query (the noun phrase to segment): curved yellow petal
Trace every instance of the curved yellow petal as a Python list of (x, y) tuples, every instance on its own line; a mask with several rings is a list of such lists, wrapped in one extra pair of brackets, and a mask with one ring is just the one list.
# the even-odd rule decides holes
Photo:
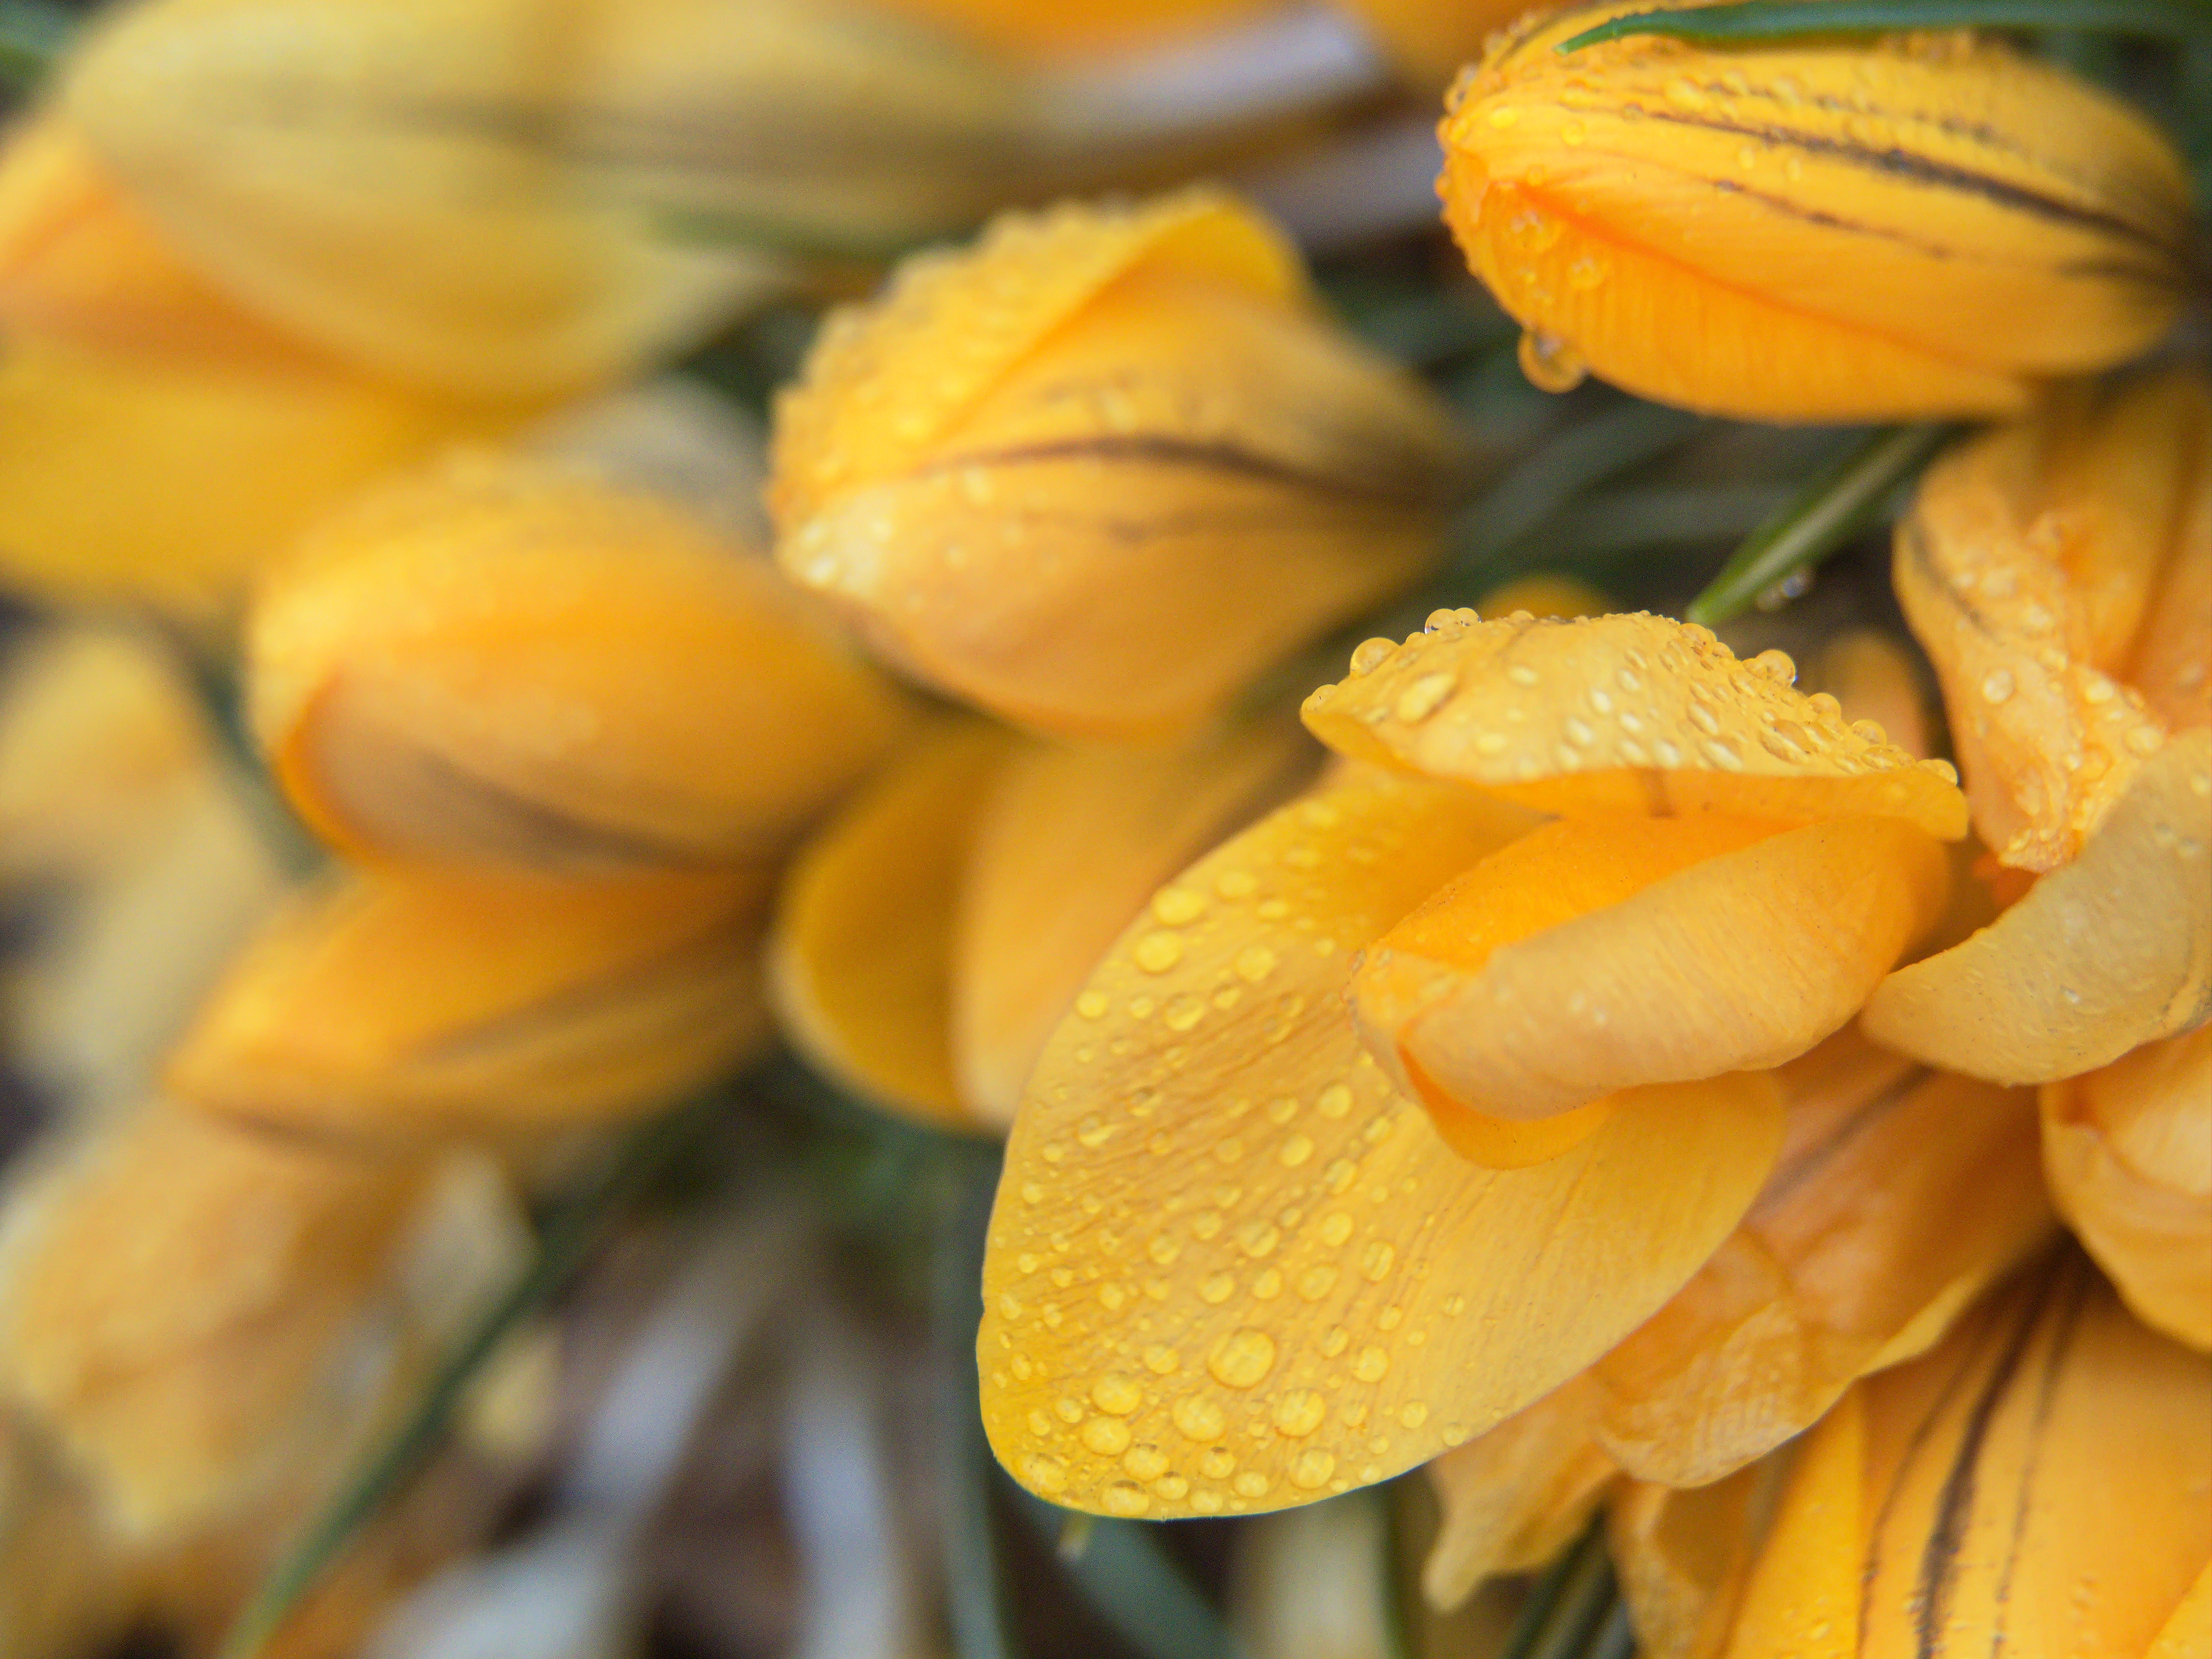
[(1591, 1431), (1602, 1398), (1585, 1377), (1575, 1379), (1486, 1432), (1431, 1461), (1426, 1471), (1443, 1510), (1441, 1526), (1422, 1567), (1422, 1591), (1431, 1606), (1455, 1607), (1492, 1575), (1534, 1571), (1547, 1563), (1583, 1530), (1620, 1468), (1593, 1441)]
[(1132, 209), (1069, 208), (1000, 222), (973, 252), (916, 261), (875, 308), (831, 325), (799, 386), (779, 403), (773, 489), (780, 560), (798, 581), (833, 599), (879, 651), (923, 679), (1011, 720), (1062, 736), (1130, 738), (1186, 727), (1218, 707), (1267, 662), (1407, 580), (1440, 553), (1437, 516), (1455, 447), (1446, 414), (1417, 383), (1322, 319), (1291, 253), (1257, 213), (1218, 194), (1194, 191)]
[(2144, 1656), (2144, 1659), (2201, 1659), (2212, 1651), (2212, 1562), (2208, 1564)]
[(1741, 662), (1705, 629), (1644, 613), (1564, 620), (1519, 615), (1486, 620), (1463, 611), (1433, 614), (1427, 629), (1395, 648), (1372, 640), (1355, 652), (1349, 678), (1313, 692), (1304, 708), (1308, 726), (1340, 754), (1431, 776), (1460, 780), (1547, 811), (1573, 814), (1609, 810), (1662, 816), (1712, 811), (1799, 822), (1851, 813), (1903, 818), (1946, 841), (1966, 833), (1966, 805), (1947, 763), (1914, 761), (1871, 726), (1846, 726), (1833, 697), (1796, 692), (1794, 665), (1779, 651)]
[(1853, 1659), (1860, 1650), (1860, 1569), (1856, 1553), (1868, 1527), (1863, 1477), (1867, 1432), (1863, 1397), (1855, 1392), (1845, 1395), (1799, 1449), (1757, 1565), (1746, 1583), (1725, 1654), (1731, 1659), (1784, 1653), (1803, 1655), (1805, 1659)]
[(1607, 1534), (1611, 1552), (1640, 1650), (1656, 1659), (1716, 1659), (1723, 1651), (1755, 1559), (1755, 1547), (1771, 1521), (1787, 1458), (1773, 1456), (1705, 1487), (1679, 1489), (1625, 1479), (1617, 1484), (1607, 1503)]
[(2041, 1092), (2044, 1162), (2054, 1202), (2137, 1316), (2154, 1328), (2198, 1349), (2212, 1349), (2212, 1024), (2187, 1034), (2143, 1046), (2098, 1072), (2045, 1085)]
[[(2086, 1261), (2069, 1255), (2057, 1268), (2020, 1281), (1928, 1358), (1866, 1381), (1868, 1522), (1859, 1601), (1865, 1613), (1859, 1651), (1871, 1659), (1948, 1659), (1985, 1653), (1995, 1631), (2016, 1651), (2071, 1659), (2144, 1653), (2212, 1558), (2212, 1362), (2148, 1331), (2132, 1318)], [(1767, 1653), (1795, 1653), (1801, 1631), (1780, 1632)]]
[(728, 861), (771, 853), (821, 812), (885, 752), (911, 716), (893, 689), (848, 649), (764, 560), (750, 557), (682, 506), (551, 465), (471, 456), (384, 491), (321, 526), (261, 584), (249, 623), (248, 665), (251, 720), (292, 800), (321, 835), (356, 857), (568, 870)]
[(0, 325), (11, 337), (45, 337), (118, 356), (144, 352), (242, 368), (301, 371), (317, 362), (313, 353), (236, 306), (178, 259), (153, 223), (118, 191), (81, 132), (52, 112), (43, 112), (13, 129), (0, 152)]
[(1011, 1123), (1037, 1056), (1102, 956), (1147, 902), (1166, 920), (1210, 902), (1206, 896), (1165, 885), (1185, 864), (1290, 794), (1314, 772), (1318, 753), (1294, 723), (1259, 720), (1166, 749), (1029, 743), (1010, 756), (981, 807), (964, 871), (951, 946), (951, 1042), (961, 1098), (977, 1118), (1003, 1126)]
[(2151, 601), (2123, 675), (2171, 732), (2212, 724), (2212, 463), (2197, 467), (2194, 485), (2182, 509), (2175, 552)]
[(2048, 63), (1962, 35), (1710, 47), (1643, 35), (1559, 53), (1564, 40), (1637, 7), (1632, 0), (1541, 13), (1498, 39), (1454, 89), (1443, 129), (1446, 216), (1474, 269), (1531, 335), (1540, 385), (1590, 370), (1642, 396), (1755, 419), (1859, 421), (2019, 410), (2040, 377), (2107, 368), (2141, 353), (2165, 331), (2185, 292), (2189, 184), (2172, 146), (2130, 107)]
[(1620, 1089), (1777, 1066), (1846, 1024), (1904, 950), (1940, 917), (1949, 892), (1949, 872), (1942, 844), (1905, 821), (1845, 817), (1793, 829), (1713, 813), (1674, 819), (1609, 817), (1558, 820), (1493, 855), (1432, 897), (1368, 951), (1352, 988), (1364, 1040), (1415, 1095), (1495, 1116), (1525, 1120), (1570, 1110)]
[(280, 554), (316, 517), (365, 484), (462, 436), (492, 436), (512, 419), (471, 413), (345, 376), (322, 373), (242, 373), (143, 356), (123, 357), (26, 337), (0, 351), (0, 577), (34, 594), (74, 603), (145, 599), (170, 610), (205, 616), (228, 609), (256, 569)]
[(802, 851), (785, 877), (770, 941), (769, 982), (778, 1020), (789, 1040), (826, 1074), (879, 1105), (933, 1122), (969, 1128), (982, 1121), (964, 1105), (955, 1070), (951, 1032), (955, 937), (964, 876), (986, 802), (1022, 746), (1018, 734), (980, 720), (942, 722), (861, 790)]
[(1862, 1021), (1875, 1041), (1948, 1069), (2005, 1083), (2041, 1082), (2078, 1074), (2109, 1063), (2138, 1045), (2191, 1027), (2212, 1010), (2212, 732), (2203, 727), (2174, 738), (2148, 760), (2074, 863), (2043, 876), (2022, 899), (1964, 943), (1892, 974), (1870, 996)]
[(263, 928), (213, 990), (169, 1060), (164, 1081), (177, 1098), (222, 1115), (362, 1141), (503, 1133), (633, 1115), (664, 1106), (757, 1048), (768, 1030), (757, 979), (766, 872), (741, 870), (590, 881), (392, 872), (339, 877), (303, 895)]
[(53, 1430), (130, 1527), (149, 1531), (204, 1519), (307, 1452), (343, 1421), (343, 1336), (365, 1318), (364, 1304), (421, 1182), (413, 1163), (343, 1158), (157, 1104), (46, 1176), (21, 1199), (0, 1303), (0, 1387)]
[[(2041, 872), (2073, 858), (2166, 735), (2166, 723), (2126, 679), (2153, 596), (2165, 585), (2159, 611), (2197, 599), (2212, 562), (2212, 508), (2189, 502), (2212, 491), (2212, 399), (2201, 376), (2179, 369), (2103, 389), (2078, 387), (2054, 398), (2039, 416), (1972, 440), (1931, 467), (1895, 538), (1894, 578), (1899, 600), (1940, 674), (1978, 830), (2004, 863)], [(2199, 614), (2156, 621), (2149, 664), (2166, 702), (2201, 701), (2212, 660), (2212, 627)], [(2193, 650), (2197, 686), (2186, 687)]]
[(1176, 927), (1148, 915), (1122, 937), (1045, 1049), (1014, 1129), (990, 1235), (979, 1352), (985, 1424), (995, 1451), (1021, 1481), (1059, 1503), (1108, 1513), (1164, 1516), (1275, 1509), (1384, 1478), (1489, 1428), (1566, 1381), (1663, 1302), (1733, 1227), (1771, 1163), (1782, 1114), (1771, 1083), (1753, 1076), (1648, 1091), (1624, 1102), (1583, 1145), (1535, 1169), (1488, 1172), (1451, 1156), (1362, 1050), (1340, 1003), (1352, 956), (1440, 880), (1527, 828), (1523, 814), (1448, 785), (1389, 780), (1340, 783), (1279, 810), (1193, 866), (1174, 885), (1212, 896), (1205, 911)]
[[(728, 128), (772, 88), (783, 104), (819, 102), (841, 77), (777, 46), (778, 21), (805, 31), (807, 9), (664, 0), (565, 7), (515, 0), (327, 0), (304, 15), (283, 0), (156, 0), (118, 13), (75, 54), (59, 87), (58, 106), (185, 259), (246, 307), (380, 375), (482, 400), (535, 398), (609, 380), (699, 338), (733, 310), (783, 280), (779, 262), (726, 240), (671, 234), (677, 212), (701, 209), (703, 184), (731, 187), (728, 211), (778, 217), (747, 185), (744, 145)], [(927, 53), (908, 59), (923, 79)]]
[(1885, 1054), (1848, 1030), (1778, 1074), (1791, 1115), (1783, 1157), (1742, 1224), (1668, 1305), (1595, 1364), (1590, 1376), (1603, 1401), (1594, 1426), (1600, 1444), (1633, 1476), (1674, 1486), (1702, 1485), (1754, 1461), (1812, 1425), (1868, 1370), (1900, 1361), (1935, 1343), (1956, 1316), (2051, 1235), (2052, 1220), (2043, 1189), (2032, 1109), (2025, 1094), (1933, 1073)]

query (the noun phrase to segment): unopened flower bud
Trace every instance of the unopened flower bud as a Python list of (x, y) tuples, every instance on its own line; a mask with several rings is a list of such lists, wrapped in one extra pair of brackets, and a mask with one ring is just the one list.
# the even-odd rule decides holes
[(1645, 34), (1559, 52), (1580, 33), (1640, 8), (1640, 0), (1608, 0), (1532, 19), (1501, 38), (1455, 87), (1443, 127), (1445, 215), (1475, 271), (1527, 331), (1522, 360), (1537, 385), (1559, 390), (1589, 372), (1657, 401), (1759, 419), (1826, 422), (2010, 412), (2024, 407), (2039, 380), (2113, 366), (2152, 345), (2177, 314), (2187, 286), (2188, 181), (2172, 147), (2129, 107), (2055, 67), (1966, 35), (1901, 35), (1869, 43), (1755, 44), (1723, 52)]
[(398, 1141), (475, 1133), (489, 1136), (629, 1116), (662, 1105), (737, 1062), (767, 1035), (757, 980), (764, 871), (591, 880), (404, 874), (347, 876), (306, 895), (268, 924), (218, 983), (169, 1060), (166, 1083), (178, 1099), (227, 1115), (356, 1139)]
[(689, 508), (558, 465), (467, 458), (377, 496), (319, 529), (264, 585), (250, 620), (249, 662), (252, 720), (292, 799), (319, 832), (355, 855), (561, 869), (717, 862), (770, 852), (820, 811), (875, 760), (906, 722), (905, 707), (887, 683), (856, 659), (764, 558), (752, 557)]
[(974, 249), (910, 261), (881, 301), (832, 319), (799, 386), (779, 404), (771, 499), (782, 563), (800, 581), (839, 600), (882, 650), (921, 678), (1018, 722), (1067, 735), (1125, 736), (1168, 730), (1198, 720), (1272, 659), (1404, 582), (1438, 556), (1437, 514), (1448, 492), (1455, 447), (1446, 412), (1419, 386), (1328, 324), (1293, 254), (1269, 224), (1232, 199), (1197, 190), (1127, 209), (1074, 206), (1000, 221)]

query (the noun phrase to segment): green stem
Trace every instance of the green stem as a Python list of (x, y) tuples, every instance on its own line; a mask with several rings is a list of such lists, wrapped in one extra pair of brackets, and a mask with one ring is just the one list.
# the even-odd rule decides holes
[(1824, 557), (1878, 520), (1894, 489), (1914, 477), (1958, 428), (1947, 424), (1931, 423), (1878, 429), (1869, 434), (1810, 481), (1796, 497), (1749, 536), (1712, 582), (1685, 611), (1686, 620), (1711, 626), (1739, 616), (1778, 582)]
[(1651, 34), (1712, 43), (1836, 33), (1961, 27), (2073, 29), (2184, 40), (2212, 39), (2212, 9), (2199, 0), (1745, 0), (1744, 3), (1638, 13), (1619, 17), (1568, 39), (1555, 49), (1562, 53), (1626, 36)]
[(356, 1533), (422, 1466), (444, 1436), (469, 1386), (510, 1331), (550, 1298), (579, 1267), (609, 1222), (649, 1180), (696, 1139), (728, 1103), (726, 1092), (719, 1091), (633, 1131), (591, 1185), (563, 1206), (544, 1230), (535, 1258), (501, 1295), (487, 1305), (453, 1347), (407, 1416), (366, 1454), (324, 1511), (281, 1557), (227, 1634), (216, 1659), (253, 1659), (338, 1558)]
[(996, 1181), (998, 1160), (962, 1157), (965, 1185), (945, 1218), (934, 1265), (932, 1304), (933, 1337), (940, 1380), (936, 1455), (942, 1492), (948, 1613), (957, 1659), (1018, 1659), (1020, 1651), (1008, 1613), (1004, 1575), (988, 1499), (993, 1457), (981, 1430), (975, 1338), (982, 1311), (979, 1288), (985, 1236)]

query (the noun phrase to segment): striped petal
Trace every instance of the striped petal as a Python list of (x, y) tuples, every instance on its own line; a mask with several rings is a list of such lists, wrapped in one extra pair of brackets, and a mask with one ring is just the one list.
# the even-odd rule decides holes
[(1891, 974), (1873, 994), (1862, 1018), (1874, 1040), (1946, 1069), (2007, 1083), (2032, 1083), (2072, 1076), (2109, 1063), (2136, 1047), (2200, 1024), (2212, 1007), (2212, 730), (2200, 728), (2173, 739), (2146, 762), (2075, 861), (2042, 877), (2025, 897), (1966, 942)]
[(1024, 1483), (1058, 1503), (1110, 1514), (1168, 1516), (1275, 1509), (1388, 1477), (1492, 1426), (1566, 1381), (1666, 1300), (1734, 1226), (1765, 1176), (1779, 1136), (1779, 1099), (1764, 1079), (1738, 1077), (1631, 1096), (1582, 1146), (1531, 1170), (1483, 1171), (1451, 1155), (1361, 1049), (1340, 1004), (1351, 957), (1443, 879), (1527, 828), (1523, 815), (1453, 787), (1390, 780), (1339, 783), (1279, 811), (1191, 867), (1174, 885), (1210, 896), (1206, 909), (1175, 927), (1150, 915), (1122, 937), (1047, 1047), (1011, 1139), (987, 1257), (979, 1357), (986, 1426), (998, 1455)]
[(2044, 1158), (2054, 1202), (2137, 1316), (2154, 1328), (2198, 1349), (2212, 1349), (2212, 1024), (2188, 1034), (2146, 1045), (2098, 1072), (2045, 1085), (2041, 1092)]

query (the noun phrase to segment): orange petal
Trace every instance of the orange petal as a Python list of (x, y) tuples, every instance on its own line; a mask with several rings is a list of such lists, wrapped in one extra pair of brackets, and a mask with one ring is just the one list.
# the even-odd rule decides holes
[(1206, 896), (1172, 888), (1152, 896), (1185, 864), (1291, 793), (1315, 769), (1316, 751), (1296, 725), (1263, 720), (1167, 749), (1028, 743), (1010, 757), (982, 805), (964, 872), (952, 945), (952, 1047), (961, 1097), (977, 1118), (1002, 1126), (1011, 1122), (1036, 1056), (1100, 958), (1149, 899), (1164, 921), (1208, 903)]
[(1783, 1158), (1741, 1226), (1667, 1307), (1597, 1364), (1592, 1375), (1605, 1400), (1595, 1429), (1600, 1442), (1632, 1475), (1674, 1486), (1702, 1485), (1757, 1459), (1817, 1421), (1862, 1373), (1923, 1351), (1993, 1281), (2009, 1271), (2051, 1234), (2032, 1115), (2026, 1095), (1911, 1066), (1845, 1031), (1779, 1075), (1792, 1115)]
[(569, 468), (477, 456), (385, 490), (322, 526), (262, 584), (251, 620), (249, 665), (252, 722), (292, 799), (319, 832), (354, 856), (565, 870), (730, 861), (776, 850), (879, 759), (910, 718), (902, 702), (775, 573), (677, 502), (616, 487)]
[(156, 1105), (42, 1178), (11, 1255), (0, 1324), (0, 1382), (58, 1433), (128, 1523), (143, 1530), (203, 1518), (314, 1447), (342, 1421), (337, 1370), (344, 1334), (364, 1319), (364, 1303), (420, 1184), (417, 1165), (344, 1158)]
[(185, 363), (96, 354), (44, 341), (12, 338), (0, 358), (0, 574), (32, 593), (75, 602), (145, 597), (169, 609), (203, 613), (227, 609), (255, 570), (280, 554), (316, 516), (372, 480), (462, 436), (494, 434), (513, 418), (469, 413), (337, 374), (222, 372)]
[(334, 878), (271, 919), (210, 995), (168, 1062), (165, 1081), (179, 1099), (238, 1118), (361, 1139), (486, 1135), (630, 1115), (661, 1108), (756, 1049), (768, 1032), (757, 980), (765, 872), (738, 871), (586, 881), (388, 872)]
[[(2178, 370), (2103, 392), (2082, 386), (2054, 399), (2044, 414), (1973, 440), (1931, 467), (1897, 533), (1894, 577), (1899, 599), (1941, 678), (1978, 831), (2007, 865), (2048, 871), (2075, 855), (2162, 738), (2165, 725), (2138, 690), (2123, 683), (2149, 599), (2167, 572), (2192, 573), (2212, 550), (2182, 551), (2191, 493), (2211, 489), (2212, 404), (2199, 377)], [(2170, 699), (2192, 641), (2201, 649), (2210, 625), (2197, 619), (2160, 623), (2154, 669)], [(2203, 585), (2202, 574), (2184, 574), (2182, 587)], [(2212, 526), (2198, 507), (2197, 538)]]
[(48, 111), (34, 115), (11, 132), (0, 155), (0, 324), (10, 336), (48, 338), (123, 356), (149, 353), (251, 369), (299, 372), (318, 364), (315, 355), (234, 304), (179, 261), (156, 227), (120, 192), (79, 131)]
[(1770, 1522), (1787, 1458), (1776, 1456), (1705, 1487), (1681, 1489), (1625, 1480), (1616, 1485), (1607, 1507), (1607, 1540), (1641, 1652), (1654, 1659), (1716, 1659), (1723, 1650), (1754, 1561), (1755, 1546)]
[(1433, 1460), (1426, 1468), (1443, 1510), (1442, 1525), (1422, 1569), (1423, 1592), (1432, 1607), (1455, 1607), (1491, 1576), (1533, 1571), (1552, 1559), (1580, 1533), (1620, 1470), (1593, 1441), (1590, 1433), (1603, 1398), (1585, 1378), (1577, 1378), (1474, 1438)]
[(861, 791), (802, 851), (786, 877), (773, 932), (769, 963), (772, 996), (783, 1031), (815, 1066), (843, 1085), (890, 1109), (957, 1128), (977, 1123), (961, 1100), (951, 1046), (952, 951), (963, 878), (984, 801), (1021, 746), (1017, 734), (980, 720), (941, 723)]
[(1865, 1031), (1878, 1042), (1950, 1070), (2008, 1083), (2040, 1082), (2077, 1074), (2111, 1062), (2137, 1045), (2190, 1028), (2212, 1012), (2212, 730), (2200, 728), (2173, 739), (2148, 760), (2074, 863), (2043, 876), (2024, 898), (1966, 942), (1892, 974), (1874, 993), (1863, 1016)]
[(1758, 1564), (1747, 1582), (1726, 1653), (1729, 1659), (1784, 1653), (1803, 1655), (1805, 1659), (1851, 1659), (1859, 1647), (1860, 1577), (1857, 1552), (1867, 1527), (1862, 1480), (1866, 1435), (1864, 1401), (1855, 1393), (1846, 1395), (1801, 1447)]
[(1386, 935), (1364, 962), (1352, 988), (1364, 1040), (1421, 1095), (1496, 1116), (1531, 1119), (1571, 1109), (1620, 1089), (1769, 1066), (1802, 1053), (1848, 1021), (1906, 946), (1940, 916), (1950, 880), (1942, 845), (1908, 823), (1889, 818), (1839, 817), (1790, 830), (1758, 820), (1698, 813), (1682, 819), (1574, 817), (1549, 824), (1467, 872)]
[[(1855, 1583), (1865, 1613), (1860, 1651), (1872, 1659), (1954, 1659), (1986, 1654), (1993, 1631), (2021, 1654), (2138, 1655), (2148, 1649), (2212, 1556), (2212, 1364), (2138, 1325), (2085, 1261), (2069, 1255), (2057, 1268), (2020, 1281), (1931, 1355), (1866, 1382), (1868, 1535)], [(1780, 1632), (1769, 1653), (1802, 1652), (1801, 1632)]]
[(1539, 383), (1558, 388), (1587, 368), (1643, 397), (1758, 419), (1865, 421), (2018, 410), (2044, 376), (2112, 367), (2145, 351), (2169, 325), (2184, 288), (2189, 185), (2174, 149), (2136, 110), (2045, 61), (1954, 37), (1938, 51), (1902, 36), (1862, 41), (1740, 41), (1717, 47), (1639, 35), (1560, 53), (1569, 36), (1639, 8), (1636, 0), (1542, 11), (1498, 38), (1454, 89), (1443, 127), (1446, 216), (1471, 265), (1532, 337)]
[(1947, 841), (1965, 834), (1966, 806), (1946, 763), (1917, 761), (1886, 743), (1876, 727), (1846, 726), (1833, 699), (1793, 690), (1794, 665), (1778, 651), (1741, 663), (1705, 629), (1643, 613), (1564, 621), (1511, 617), (1486, 621), (1467, 611), (1435, 613), (1427, 629), (1395, 651), (1373, 640), (1355, 653), (1350, 678), (1313, 692), (1304, 709), (1308, 726), (1339, 753), (1434, 777), (1462, 780), (1542, 810), (1572, 814), (1604, 810), (1665, 815), (1707, 811), (1800, 822), (1848, 813), (1901, 817)]
[(979, 1352), (986, 1427), (1000, 1459), (1032, 1489), (1075, 1508), (1159, 1516), (1279, 1508), (1388, 1477), (1491, 1427), (1568, 1380), (1662, 1303), (1736, 1223), (1771, 1163), (1781, 1113), (1771, 1083), (1745, 1077), (1648, 1091), (1621, 1103), (1595, 1134), (1556, 1160), (1523, 1171), (1482, 1171), (1450, 1155), (1359, 1046), (1340, 1002), (1352, 956), (1443, 878), (1527, 828), (1522, 814), (1452, 787), (1389, 781), (1339, 784), (1283, 808), (1194, 866), (1174, 885), (1211, 896), (1206, 910), (1179, 927), (1147, 915), (1122, 937), (1046, 1048), (1012, 1134), (990, 1237)]
[(1847, 720), (1868, 720), (1884, 729), (1891, 743), (1910, 756), (1923, 758), (1929, 754), (1928, 702), (1908, 647), (1888, 633), (1871, 629), (1853, 629), (1838, 635), (1820, 652), (1812, 678), (1818, 686), (1837, 699)]
[(2212, 1648), (2212, 1564), (2208, 1564), (2144, 1656), (2144, 1659), (2202, 1659)]
[(2176, 548), (2134, 644), (2124, 678), (2142, 695), (2152, 713), (2174, 732), (2212, 724), (2212, 464), (2199, 465), (2182, 512)]
[(879, 651), (923, 679), (1011, 720), (1063, 736), (1130, 738), (1186, 727), (1218, 708), (1267, 662), (1402, 584), (1440, 553), (1436, 518), (1455, 448), (1447, 416), (1414, 381), (1322, 322), (1277, 233), (1249, 208), (1199, 191), (1130, 210), (1071, 209), (1002, 222), (971, 252), (918, 262), (872, 312), (831, 325), (800, 386), (779, 404), (774, 489), (781, 561), (797, 580), (834, 599)]
[(989, 46), (1045, 56), (1076, 58), (1089, 52), (1125, 51), (1163, 37), (1212, 25), (1264, 9), (1273, 0), (1064, 0), (1047, 9), (1024, 0), (885, 0), (890, 9), (939, 21)]
[(2144, 1046), (2097, 1072), (2045, 1085), (2041, 1092), (2044, 1160), (2055, 1203), (2138, 1316), (2154, 1327), (2198, 1349), (2212, 1349), (2212, 1024), (2188, 1034)]

